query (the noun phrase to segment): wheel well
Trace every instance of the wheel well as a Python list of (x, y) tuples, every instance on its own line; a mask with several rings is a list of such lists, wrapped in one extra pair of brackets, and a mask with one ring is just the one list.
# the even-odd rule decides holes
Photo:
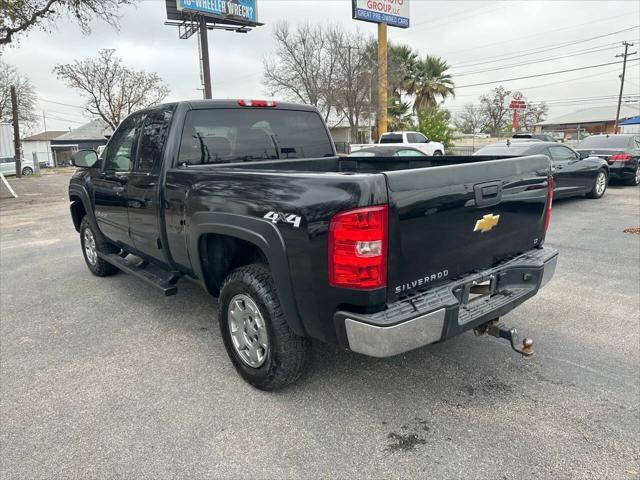
[(268, 265), (267, 257), (261, 249), (254, 244), (232, 236), (216, 234), (206, 234), (201, 236), (199, 243), (199, 251), (202, 270), (207, 287), (211, 294), (217, 297), (224, 280), (231, 271), (242, 266), (257, 263)]
[(86, 210), (82, 201), (79, 197), (75, 196), (70, 197), (71, 203), (71, 214), (75, 229), (79, 232), (80, 230), (80, 225), (84, 216), (86, 215)]

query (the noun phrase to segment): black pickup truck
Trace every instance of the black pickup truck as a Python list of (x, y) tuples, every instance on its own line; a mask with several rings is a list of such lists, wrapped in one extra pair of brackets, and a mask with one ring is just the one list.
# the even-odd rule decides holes
[(101, 156), (89, 150), (77, 152), (73, 160), (77, 169), (69, 185), (71, 214), (89, 270), (101, 277), (121, 270), (135, 275), (169, 295), (176, 293), (179, 278), (193, 279), (219, 300), (218, 318), (225, 347), (240, 376), (256, 387), (270, 391), (297, 380), (308, 364), (312, 338), (370, 356), (386, 357), (445, 340), (470, 329), (508, 339), (518, 352), (531, 354), (531, 341), (518, 342), (515, 331), (497, 323), (499, 318), (532, 296), (554, 275), (558, 251), (543, 246), (550, 215), (552, 198), (550, 160), (544, 155), (513, 158), (471, 157), (337, 157), (329, 131), (314, 107), (257, 100), (215, 100), (165, 104), (132, 114), (118, 126)]

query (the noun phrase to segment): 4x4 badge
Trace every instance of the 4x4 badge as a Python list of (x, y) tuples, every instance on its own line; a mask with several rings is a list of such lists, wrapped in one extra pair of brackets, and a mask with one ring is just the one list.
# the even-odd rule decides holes
[(265, 214), (263, 218), (270, 220), (273, 224), (277, 224), (279, 222), (283, 222), (292, 224), (294, 228), (299, 228), (301, 221), (301, 216), (293, 214), (284, 213), (280, 212), (271, 211)]
[(477, 220), (473, 231), (475, 232), (479, 231), (483, 233), (489, 231), (495, 227), (499, 223), (500, 215), (487, 214), (482, 217), (482, 219)]

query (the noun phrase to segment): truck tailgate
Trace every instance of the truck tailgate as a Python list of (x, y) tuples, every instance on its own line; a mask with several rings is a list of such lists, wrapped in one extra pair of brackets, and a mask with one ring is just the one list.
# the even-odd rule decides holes
[(487, 268), (506, 258), (529, 250), (540, 244), (544, 234), (544, 217), (550, 170), (550, 161), (545, 155), (531, 156), (425, 168), (384, 172), (387, 182), (390, 209), (389, 224), (388, 294), (393, 298), (449, 280), (465, 273)]

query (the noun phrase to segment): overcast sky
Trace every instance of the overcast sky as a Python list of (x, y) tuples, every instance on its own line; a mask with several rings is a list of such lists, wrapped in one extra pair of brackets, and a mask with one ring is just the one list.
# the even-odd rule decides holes
[[(468, 86), (475, 84), (570, 69), (616, 61), (615, 55), (622, 52), (621, 41), (626, 40), (639, 44), (640, 2), (635, 0), (623, 1), (443, 1), (411, 0), (411, 27), (405, 30), (389, 27), (389, 41), (409, 45), (420, 53), (440, 55), (451, 64), (456, 86), (456, 98), (445, 105), (455, 113), (466, 102), (477, 103), (477, 96), (498, 85)], [(164, 25), (165, 9), (164, 0), (148, 0), (122, 10), (121, 27), (119, 31), (97, 20), (90, 35), (83, 35), (75, 22), (61, 20), (51, 32), (33, 31), (2, 53), (5, 61), (30, 77), (40, 99), (39, 108), (46, 113), (48, 130), (74, 128), (88, 119), (81, 108), (83, 101), (77, 92), (69, 89), (51, 73), (55, 64), (95, 55), (100, 48), (114, 48), (127, 64), (138, 69), (158, 72), (171, 88), (170, 100), (201, 98), (196, 38), (179, 40), (177, 28)], [(341, 24), (348, 29), (359, 29), (366, 34), (375, 35), (377, 26), (351, 19), (351, 0), (258, 0), (258, 20), (266, 24), (246, 34), (218, 31), (209, 32), (214, 98), (265, 97), (265, 89), (261, 84), (262, 58), (272, 51), (271, 29), (277, 21)], [(529, 101), (548, 101), (551, 117), (589, 106), (615, 104), (619, 86), (620, 64), (533, 78), (501, 82), (506, 88), (521, 90)], [(625, 94), (637, 96), (640, 92), (640, 62), (636, 61), (628, 65)]]

